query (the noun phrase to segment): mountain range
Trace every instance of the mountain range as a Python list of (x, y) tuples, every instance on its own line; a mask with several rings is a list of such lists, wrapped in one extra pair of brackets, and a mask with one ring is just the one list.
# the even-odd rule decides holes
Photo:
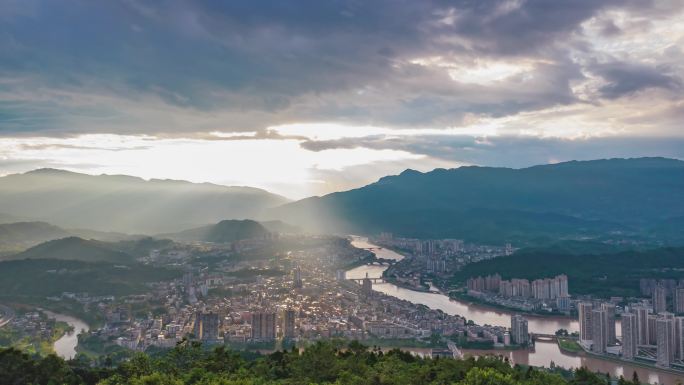
[(462, 167), (454, 169), (438, 169), (424, 173), (408, 169), (399, 175), (384, 177), (375, 183), (353, 190), (304, 199), (272, 209), (270, 215), (312, 230), (326, 232), (374, 234), (385, 230), (401, 236), (424, 238), (461, 238), (473, 241), (496, 243), (511, 242), (520, 244), (539, 243), (554, 239), (584, 239), (615, 235), (645, 237), (659, 241), (674, 239), (681, 241), (684, 207), (684, 162), (665, 158), (636, 158), (569, 162), (518, 169), (486, 167)]
[[(284, 198), (266, 191), (247, 187), (232, 187), (167, 180), (146, 180), (128, 176), (93, 176), (58, 170), (44, 169), (0, 178), (0, 218), (39, 218), (64, 227), (163, 235), (176, 240), (230, 242), (237, 236), (231, 229), (237, 222), (219, 222), (225, 220), (258, 219), (260, 223), (249, 224), (246, 237), (258, 237), (267, 232), (291, 232), (376, 234), (385, 231), (401, 236), (421, 238), (459, 238), (475, 242), (499, 244), (509, 242), (520, 245), (537, 245), (559, 240), (599, 240), (619, 237), (637, 242), (652, 242), (662, 244), (684, 244), (684, 161), (664, 158), (636, 158), (568, 162), (517, 169), (473, 166), (420, 172), (409, 169), (398, 175), (384, 177), (376, 182), (357, 189), (289, 202)], [(69, 230), (58, 237), (72, 235), (101, 239), (106, 233)], [(224, 231), (210, 232), (217, 227), (225, 226)], [(44, 226), (43, 232), (59, 231)], [(3, 230), (0, 224), (0, 245), (3, 237)]]
[(265, 210), (287, 202), (286, 198), (260, 189), (248, 187), (229, 187), (206, 183), (195, 183), (173, 180), (146, 180), (136, 177), (117, 175), (89, 175), (54, 169), (38, 169), (27, 173), (10, 175), (0, 178), (0, 211), (6, 217), (18, 217), (49, 222), (62, 227), (149, 234), (177, 231), (226, 219), (256, 218)]

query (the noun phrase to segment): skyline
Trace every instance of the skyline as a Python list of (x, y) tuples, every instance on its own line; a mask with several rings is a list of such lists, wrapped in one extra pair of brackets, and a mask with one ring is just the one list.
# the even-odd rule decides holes
[(158, 8), (134, 0), (94, 4), (86, 2), (3, 1), (0, 12), (0, 174), (10, 174), (47, 166), (92, 174), (107, 173), (259, 187), (295, 199), (358, 187), (408, 168), (424, 171), (470, 165), (521, 167), (561, 161), (619, 157), (660, 156), (684, 159), (684, 138), (680, 121), (684, 118), (684, 29), (683, 6), (675, 1), (583, 1), (567, 4), (532, 1), (358, 3), (266, 4), (167, 1)]

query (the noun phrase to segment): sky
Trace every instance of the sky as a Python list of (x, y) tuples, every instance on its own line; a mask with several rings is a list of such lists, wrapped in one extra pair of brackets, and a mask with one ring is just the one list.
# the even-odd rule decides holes
[(0, 176), (49, 166), (92, 174), (119, 174), (260, 187), (293, 199), (355, 188), (409, 168), (424, 171), (468, 165), (520, 167), (565, 161), (618, 157), (661, 156), (684, 159), (684, 2), (680, 0), (494, 0), (416, 1), (412, 0), (286, 1), (0, 0)]

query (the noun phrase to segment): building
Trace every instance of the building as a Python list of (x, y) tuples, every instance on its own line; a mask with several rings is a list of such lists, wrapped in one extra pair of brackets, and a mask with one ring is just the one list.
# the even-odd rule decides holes
[(637, 315), (633, 313), (624, 313), (622, 316), (622, 346), (623, 344), (622, 352), (623, 358), (631, 360), (637, 355), (638, 351), (639, 332), (637, 322)]
[(591, 311), (592, 347), (592, 351), (596, 353), (605, 353), (608, 345), (608, 315), (606, 311), (601, 309), (595, 309)]
[(219, 319), (218, 314), (210, 312), (209, 313), (197, 312), (195, 318), (194, 327), (193, 331), (194, 331), (195, 338), (206, 341), (212, 341), (218, 339), (219, 331)]
[(446, 259), (441, 257), (428, 257), (426, 260), (426, 264), (427, 272), (438, 273), (446, 272), (447, 270)]
[(271, 312), (256, 312), (251, 314), (251, 339), (254, 341), (271, 341), (275, 339), (276, 335), (276, 314)]
[(298, 266), (296, 266), (293, 273), (294, 274), (293, 279), (293, 286), (295, 289), (302, 288), (303, 286), (303, 282), (301, 274), (301, 268)]
[(591, 342), (592, 338), (592, 316), (593, 304), (588, 302), (582, 302), (578, 304), (579, 323), (580, 335), (580, 341), (587, 342)]
[(684, 286), (679, 286), (674, 290), (673, 303), (673, 309), (675, 313), (680, 314), (684, 314)]
[(607, 319), (607, 345), (615, 345), (617, 341), (616, 334), (616, 309), (614, 304), (610, 303), (601, 303), (601, 309), (606, 311)]
[(684, 317), (680, 316), (675, 318), (674, 323), (675, 333), (674, 331), (675, 351), (675, 357), (679, 360), (684, 360)]
[(657, 315), (653, 314), (649, 314), (648, 317), (648, 345), (650, 345), (655, 346), (657, 342), (657, 332), (656, 325)]
[(675, 347), (673, 343), (674, 339), (673, 333), (674, 329), (674, 319), (666, 316), (659, 316), (656, 320), (657, 350), (657, 358), (656, 365), (663, 367), (670, 367), (674, 359), (674, 351)]
[(667, 311), (666, 301), (666, 297), (667, 291), (665, 286), (661, 284), (657, 284), (653, 290), (652, 300), (654, 313), (659, 313)]
[(527, 345), (529, 342), (528, 321), (519, 314), (514, 314), (516, 315), (511, 316), (511, 342), (514, 344), (523, 345)]
[(347, 280), (346, 279), (346, 271), (344, 270), (340, 269), (336, 271), (336, 280), (341, 281)]
[(572, 301), (571, 301), (570, 297), (566, 297), (562, 296), (556, 299), (556, 304), (559, 311), (568, 313), (571, 309), (571, 305)]
[(291, 339), (296, 337), (295, 330), (295, 324), (296, 314), (294, 310), (290, 309), (286, 309), (283, 313), (283, 320), (282, 327), (283, 337), (287, 339)]
[(368, 276), (368, 273), (366, 273), (366, 277), (363, 279), (362, 284), (362, 294), (368, 297), (372, 296), (372, 282)]
[(632, 311), (636, 316), (638, 341), (637, 344), (640, 345), (649, 345), (649, 340), (648, 321), (649, 309), (645, 306), (641, 305), (637, 305), (632, 307)]

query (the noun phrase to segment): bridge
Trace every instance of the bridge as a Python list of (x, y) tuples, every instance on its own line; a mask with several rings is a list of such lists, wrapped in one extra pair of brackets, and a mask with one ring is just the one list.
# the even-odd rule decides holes
[(452, 353), (454, 359), (458, 359), (463, 357), (463, 356), (462, 352), (461, 352), (453, 341), (449, 340), (447, 343), (447, 345), (449, 349)]
[(390, 259), (381, 258), (377, 258), (371, 262), (367, 263), (370, 265), (388, 265), (388, 266), (392, 265), (396, 263), (396, 260)]
[(543, 341), (556, 341), (558, 337), (554, 334), (531, 333), (531, 338), (536, 341), (536, 340)]
[(348, 280), (353, 281), (354, 281), (360, 284), (366, 279), (370, 280), (371, 282), (375, 284), (378, 283), (385, 283), (385, 282), (384, 278), (380, 277), (376, 277), (378, 278), (348, 278)]
[(370, 247), (366, 248), (362, 248), (365, 250), (372, 251), (378, 250), (382, 250), (384, 248), (380, 247)]

